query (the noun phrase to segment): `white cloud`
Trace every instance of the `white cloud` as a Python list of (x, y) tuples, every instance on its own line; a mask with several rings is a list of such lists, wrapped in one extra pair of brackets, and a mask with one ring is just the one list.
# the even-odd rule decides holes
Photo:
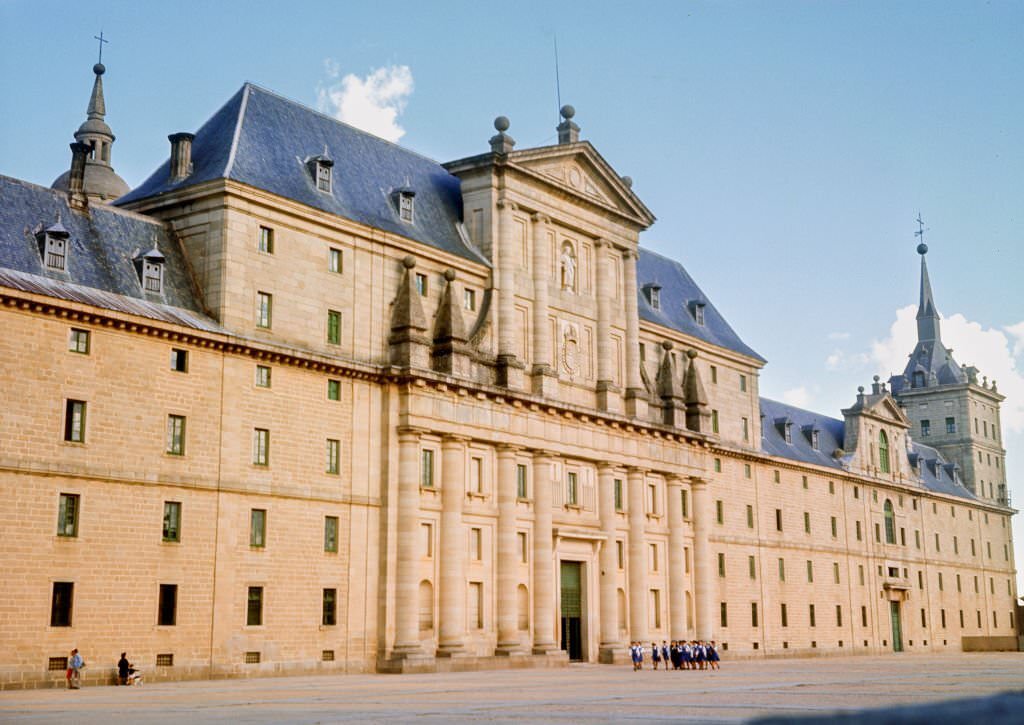
[(782, 399), (785, 403), (801, 408), (809, 408), (811, 401), (811, 394), (806, 386), (797, 386), (783, 392)]
[[(1024, 321), (1004, 328), (985, 328), (979, 323), (968, 320), (960, 313), (941, 320), (943, 344), (952, 349), (957, 363), (977, 366), (981, 375), (998, 382), (998, 390), (1008, 399), (1002, 404), (1001, 416), (1004, 429), (1012, 433), (1024, 432), (1024, 371), (1017, 360), (1024, 351)], [(887, 339), (871, 342), (871, 356), (883, 377), (900, 372), (905, 368), (907, 357), (916, 344), (916, 305), (898, 309)]]
[(825, 363), (826, 369), (830, 371), (859, 371), (865, 368), (870, 361), (870, 357), (866, 354), (862, 353), (851, 354), (839, 348), (835, 348), (826, 358)]
[(317, 108), (344, 122), (395, 143), (406, 133), (397, 121), (414, 87), (413, 76), (410, 68), (405, 65), (391, 65), (371, 70), (364, 78), (350, 73), (342, 77), (339, 64), (329, 58), (325, 62), (325, 71), (329, 79), (317, 87)]

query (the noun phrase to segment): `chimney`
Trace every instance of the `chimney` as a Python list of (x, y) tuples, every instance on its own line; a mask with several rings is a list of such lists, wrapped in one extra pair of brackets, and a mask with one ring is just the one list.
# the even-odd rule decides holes
[(91, 149), (90, 145), (79, 142), (69, 144), (72, 151), (72, 159), (68, 184), (68, 191), (69, 207), (83, 212), (88, 206), (88, 201), (84, 191), (84, 180), (87, 157)]
[(180, 132), (167, 136), (171, 143), (170, 176), (171, 181), (179, 181), (189, 176), (192, 172), (191, 149), (195, 134)]
[(575, 110), (573, 106), (569, 105), (564, 105), (560, 110), (560, 115), (564, 120), (558, 125), (556, 129), (558, 133), (558, 144), (567, 144), (579, 142), (579, 135), (580, 127), (571, 120), (575, 114)]

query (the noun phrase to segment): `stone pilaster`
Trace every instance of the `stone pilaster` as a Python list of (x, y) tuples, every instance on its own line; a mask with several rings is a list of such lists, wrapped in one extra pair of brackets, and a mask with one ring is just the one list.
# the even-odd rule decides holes
[(609, 255), (613, 248), (610, 242), (599, 238), (595, 243), (595, 254), (597, 265), (596, 301), (597, 305), (597, 405), (601, 410), (618, 412), (620, 405), (620, 391), (614, 384), (614, 348), (611, 337), (612, 300), (614, 296), (613, 272)]
[(437, 654), (442, 657), (462, 653), (465, 647), (467, 586), (466, 575), (466, 562), (468, 546), (467, 535), (462, 519), (463, 502), (466, 495), (465, 475), (466, 439), (458, 436), (445, 436), (442, 442), (442, 473), (441, 491), (442, 507), (440, 541), (439, 641)]
[(550, 250), (548, 244), (548, 227), (550, 220), (545, 214), (535, 213), (532, 217), (532, 244), (534, 287), (533, 314), (533, 366), (531, 372), (533, 394), (551, 397), (557, 394), (558, 387), (557, 374), (551, 363), (552, 359), (551, 340), (548, 317), (549, 309), (550, 261)]
[(626, 411), (629, 415), (639, 418), (646, 418), (648, 411), (647, 394), (641, 378), (639, 355), (639, 327), (637, 295), (638, 295), (636, 268), (638, 254), (632, 250), (628, 250), (623, 253), (624, 277), (624, 296), (626, 315), (626, 369), (625, 373), (626, 387)]
[(519, 639), (516, 592), (519, 562), (516, 544), (516, 447), (500, 445), (497, 452), (498, 466), (497, 496), (498, 502), (497, 541), (497, 613), (498, 635), (496, 655), (525, 654), (526, 650)]
[(694, 541), (693, 545), (696, 635), (698, 639), (709, 640), (713, 638), (713, 604), (714, 598), (710, 540), (711, 518), (712, 516), (710, 494), (707, 480), (694, 477), (690, 479), (690, 486), (693, 509)]
[(507, 200), (499, 200), (497, 204), (499, 211), (499, 241), (497, 258), (498, 292), (498, 353), (497, 360), (499, 384), (516, 390), (523, 389), (524, 363), (518, 359), (515, 353), (516, 342), (519, 332), (517, 328), (515, 310), (515, 270), (516, 264), (515, 213), (519, 207), (514, 202)]
[(648, 594), (647, 555), (645, 531), (646, 515), (644, 504), (644, 469), (629, 467), (627, 477), (628, 500), (629, 510), (628, 571), (630, 622), (630, 640), (648, 641), (647, 602)]
[(678, 477), (669, 476), (667, 480), (667, 499), (666, 512), (669, 523), (669, 567), (668, 576), (670, 619), (670, 637), (677, 640), (687, 638), (685, 603), (686, 587), (685, 568), (684, 523), (682, 508), (682, 482)]
[(418, 628), (418, 566), (417, 535), (420, 522), (419, 479), (420, 434), (417, 430), (404, 429), (399, 431), (397, 552), (395, 594), (395, 640), (391, 657), (398, 659), (423, 655)]
[(558, 649), (554, 635), (555, 607), (555, 575), (553, 561), (552, 502), (552, 455), (543, 451), (535, 453), (533, 463), (534, 505), (533, 552), (533, 629), (534, 635), (533, 654), (557, 653)]
[(613, 663), (625, 661), (625, 650), (621, 641), (618, 623), (617, 582), (616, 524), (617, 520), (614, 502), (614, 470), (609, 464), (602, 464), (598, 470), (598, 504), (600, 515), (601, 531), (605, 538), (601, 545), (600, 556), (600, 581), (599, 585), (600, 625), (599, 661), (603, 663)]

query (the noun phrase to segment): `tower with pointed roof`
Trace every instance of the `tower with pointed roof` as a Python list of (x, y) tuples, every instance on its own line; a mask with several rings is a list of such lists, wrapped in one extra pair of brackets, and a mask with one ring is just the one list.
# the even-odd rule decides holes
[(890, 378), (892, 391), (912, 424), (911, 435), (919, 443), (932, 447), (957, 466), (959, 475), (965, 486), (980, 498), (1008, 504), (1005, 470), (1005, 451), (1002, 446), (1002, 428), (1000, 418), (1000, 404), (1005, 398), (998, 392), (996, 381), (990, 381), (973, 366), (956, 364), (952, 349), (942, 344), (940, 318), (934, 299), (926, 262), (927, 245), (922, 242), (916, 247), (921, 259), (919, 307), (917, 314), (917, 343), (902, 374)]
[[(87, 111), (87, 118), (74, 134), (76, 141), (89, 147), (84, 176), (84, 192), (89, 201), (105, 203), (112, 201), (127, 193), (130, 189), (127, 183), (115, 172), (111, 164), (111, 147), (116, 138), (105, 120), (106, 113), (102, 77), (105, 72), (105, 66), (101, 63), (97, 63), (92, 67), (95, 77)], [(53, 183), (51, 188), (64, 191), (69, 190), (70, 170), (60, 175)]]

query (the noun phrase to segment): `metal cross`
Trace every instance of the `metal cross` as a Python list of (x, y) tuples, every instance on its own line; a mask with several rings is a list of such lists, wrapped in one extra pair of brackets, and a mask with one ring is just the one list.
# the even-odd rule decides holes
[(915, 237), (919, 237), (922, 243), (924, 241), (923, 237), (925, 230), (921, 216), (919, 211), (916, 221), (918, 223), (919, 229), (914, 233)]
[(99, 41), (99, 63), (102, 64), (102, 53), (103, 45), (110, 42), (103, 37), (103, 32), (101, 29), (101, 33), (97, 36), (93, 37)]

